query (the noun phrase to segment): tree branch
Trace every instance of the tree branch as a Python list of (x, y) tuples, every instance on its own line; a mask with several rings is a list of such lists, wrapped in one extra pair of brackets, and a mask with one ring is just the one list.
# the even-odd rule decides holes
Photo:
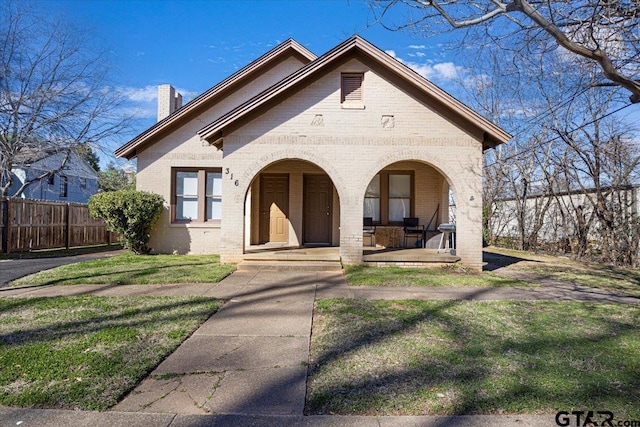
[(526, 15), (557, 41), (559, 45), (572, 52), (585, 58), (593, 60), (599, 63), (604, 73), (610, 80), (627, 89), (631, 92), (630, 101), (634, 103), (640, 103), (640, 81), (637, 81), (623, 75), (619, 72), (606, 54), (601, 48), (589, 49), (569, 39), (566, 34), (544, 17), (525, 0), (514, 0), (506, 6), (506, 12), (517, 11)]

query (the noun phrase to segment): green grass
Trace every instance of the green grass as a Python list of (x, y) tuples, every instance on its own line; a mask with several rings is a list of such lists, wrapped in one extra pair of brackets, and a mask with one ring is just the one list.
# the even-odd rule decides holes
[(515, 279), (503, 277), (491, 273), (470, 271), (458, 266), (426, 268), (375, 267), (361, 266), (346, 266), (344, 272), (350, 286), (380, 286), (401, 287), (410, 286), (433, 287), (457, 287), (468, 286), (473, 287), (536, 286), (529, 283)]
[(541, 279), (560, 281), (575, 285), (591, 287), (631, 296), (640, 297), (640, 270), (590, 262), (582, 262), (563, 257), (556, 257), (547, 255), (533, 254), (528, 252), (498, 248), (488, 248), (487, 252), (508, 256), (515, 262), (506, 266), (506, 270), (518, 271), (530, 274), (532, 282)]
[(437, 414), (554, 414), (560, 410), (612, 410), (618, 419), (640, 419), (640, 307), (631, 305), (554, 302), (376, 301), (338, 299), (318, 301), (314, 318), (306, 408), (306, 414), (416, 415)]
[(50, 298), (0, 299), (0, 403), (7, 406), (103, 410), (112, 406), (141, 380), (183, 341), (221, 305), (217, 300), (201, 297), (107, 297), (84, 296)]
[(236, 268), (232, 265), (220, 264), (218, 255), (191, 256), (185, 255), (136, 255), (128, 253), (112, 257), (86, 261), (59, 267), (21, 278), (10, 283), (10, 286), (65, 285), (84, 284), (113, 284), (117, 285), (144, 284), (195, 283), (211, 283), (218, 282), (228, 275)]
[(542, 278), (561, 281), (575, 285), (592, 287), (609, 291), (615, 293), (619, 293), (631, 296), (640, 297), (640, 271), (618, 267), (599, 264), (584, 264), (578, 267), (574, 266), (554, 265), (549, 265), (544, 264), (528, 266), (521, 271), (530, 272), (537, 276)]

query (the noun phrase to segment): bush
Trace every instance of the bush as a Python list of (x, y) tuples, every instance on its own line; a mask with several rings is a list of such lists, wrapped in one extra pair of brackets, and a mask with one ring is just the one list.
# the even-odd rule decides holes
[(147, 245), (150, 231), (163, 210), (164, 199), (160, 195), (134, 190), (121, 190), (119, 191), (98, 193), (91, 197), (88, 203), (90, 214), (94, 217), (100, 217), (104, 219), (108, 229), (119, 233), (125, 246), (137, 254), (149, 253)]

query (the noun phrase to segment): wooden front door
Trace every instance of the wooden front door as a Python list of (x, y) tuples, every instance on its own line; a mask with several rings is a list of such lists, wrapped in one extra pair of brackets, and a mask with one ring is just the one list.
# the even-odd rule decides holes
[(328, 175), (304, 175), (304, 181), (303, 204), (304, 205), (303, 216), (303, 231), (305, 244), (325, 244), (330, 245), (332, 241), (331, 237), (332, 225), (332, 203), (333, 193), (332, 182)]
[(261, 180), (260, 215), (260, 243), (275, 242), (288, 242), (288, 224), (289, 180), (288, 175), (262, 175)]

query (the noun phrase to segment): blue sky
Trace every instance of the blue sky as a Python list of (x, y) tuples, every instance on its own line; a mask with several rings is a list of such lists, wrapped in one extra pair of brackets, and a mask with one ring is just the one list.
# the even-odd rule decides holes
[(38, 0), (38, 5), (80, 27), (87, 28), (97, 40), (98, 44), (110, 51), (114, 70), (113, 83), (128, 99), (131, 110), (139, 117), (134, 133), (140, 133), (155, 122), (157, 84), (169, 83), (178, 88), (186, 99), (190, 99), (206, 90), (287, 38), (293, 38), (318, 55), (325, 52), (354, 34), (359, 34), (382, 49), (387, 51), (439, 85), (455, 92), (455, 88), (449, 84), (462, 70), (449, 50), (443, 48), (444, 39), (422, 39), (406, 32), (392, 32), (372, 23), (374, 18), (365, 0), (301, 0), (171, 1), (149, 0), (143, 1), (121, 0)]

